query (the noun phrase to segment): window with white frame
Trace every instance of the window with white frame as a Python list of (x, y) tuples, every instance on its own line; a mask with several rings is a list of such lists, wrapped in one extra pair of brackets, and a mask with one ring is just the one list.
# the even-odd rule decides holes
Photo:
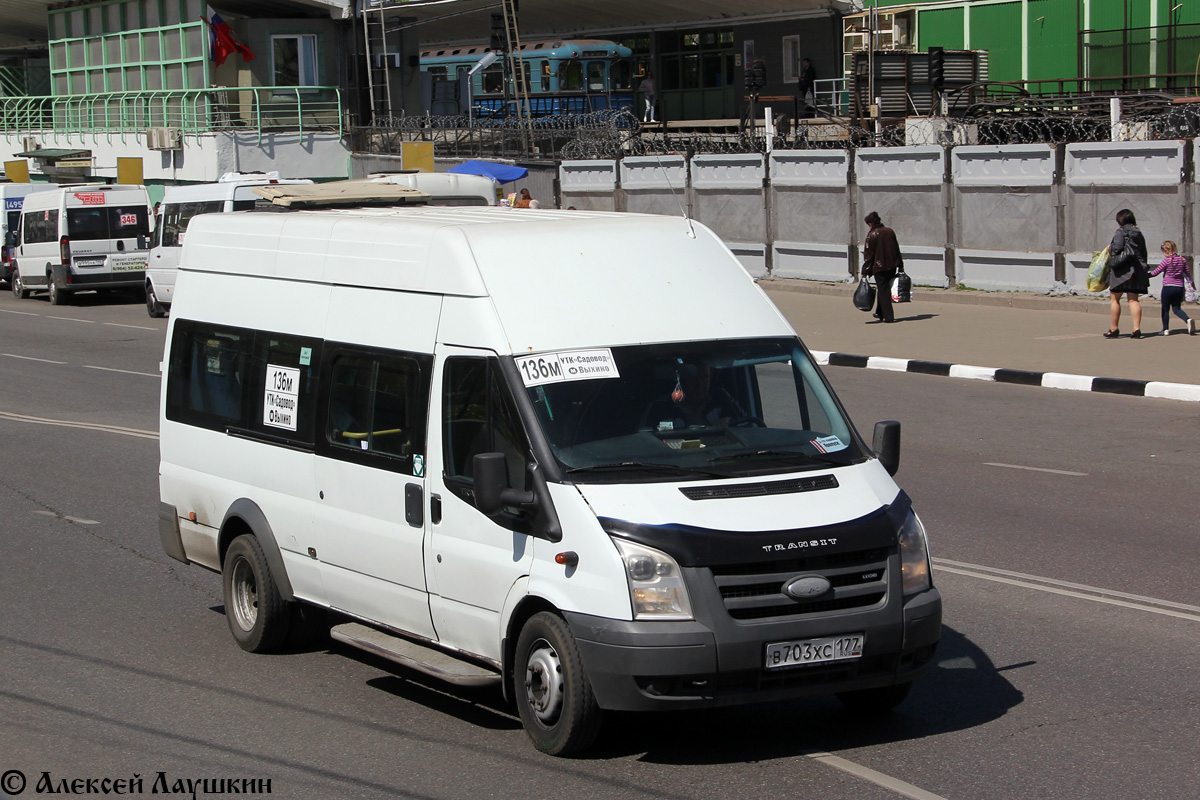
[(799, 35), (782, 37), (782, 57), (783, 79), (784, 83), (798, 83), (800, 78), (801, 62)]
[(317, 37), (313, 35), (271, 35), (273, 85), (280, 87), (314, 87), (318, 85), (317, 74)]

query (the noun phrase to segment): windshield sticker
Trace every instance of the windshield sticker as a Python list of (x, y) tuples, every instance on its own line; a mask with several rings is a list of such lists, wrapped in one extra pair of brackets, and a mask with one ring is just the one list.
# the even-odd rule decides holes
[(818, 438), (811, 441), (811, 443), (819, 452), (824, 454), (845, 449), (847, 446), (837, 435), (830, 435), (830, 436)]
[(297, 431), (297, 412), (300, 369), (267, 364), (267, 369), (264, 396), (263, 424), (292, 431)]
[(610, 348), (539, 354), (530, 356), (517, 357), (515, 361), (526, 387), (533, 387), (551, 383), (620, 377)]
[(77, 192), (73, 195), (84, 205), (105, 205), (105, 194), (101, 192), (87, 193)]

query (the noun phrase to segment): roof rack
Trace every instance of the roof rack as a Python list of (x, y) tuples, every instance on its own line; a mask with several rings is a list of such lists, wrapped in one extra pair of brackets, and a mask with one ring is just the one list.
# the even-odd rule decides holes
[(317, 184), (273, 184), (254, 187), (252, 191), (268, 202), (259, 202), (258, 207), (264, 207), (269, 210), (336, 208), (389, 207), (427, 203), (431, 199), (431, 195), (404, 185), (360, 180), (348, 180)]

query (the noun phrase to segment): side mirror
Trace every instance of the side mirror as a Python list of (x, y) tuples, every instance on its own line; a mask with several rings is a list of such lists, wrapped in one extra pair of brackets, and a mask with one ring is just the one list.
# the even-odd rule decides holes
[(505, 506), (515, 506), (528, 505), (535, 502), (534, 492), (520, 492), (508, 487), (508, 473), (506, 459), (503, 453), (482, 453), (473, 456), (474, 491), (477, 508), (486, 516), (493, 517), (501, 513)]
[(901, 426), (900, 421), (890, 420), (888, 421), (881, 421), (876, 424), (873, 437), (872, 448), (889, 475), (894, 476), (898, 470), (900, 460)]
[(12, 247), (16, 245), (16, 237), (14, 232), (5, 232), (4, 244), (5, 246)]

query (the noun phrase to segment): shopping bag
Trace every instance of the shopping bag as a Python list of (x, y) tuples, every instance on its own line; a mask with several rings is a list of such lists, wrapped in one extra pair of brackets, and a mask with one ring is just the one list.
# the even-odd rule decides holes
[(868, 280), (866, 276), (861, 276), (860, 282), (853, 295), (853, 302), (855, 307), (863, 312), (871, 311), (874, 306), (876, 289)]
[(912, 296), (912, 284), (911, 279), (905, 272), (900, 272), (892, 283), (891, 295), (894, 302), (899, 303), (911, 302)]
[(1109, 250), (1107, 246), (1101, 251), (1094, 253), (1087, 273), (1086, 286), (1088, 292), (1100, 292), (1108, 289), (1109, 259)]
[(1185, 301), (1189, 303), (1200, 303), (1200, 292), (1193, 281), (1185, 281)]

